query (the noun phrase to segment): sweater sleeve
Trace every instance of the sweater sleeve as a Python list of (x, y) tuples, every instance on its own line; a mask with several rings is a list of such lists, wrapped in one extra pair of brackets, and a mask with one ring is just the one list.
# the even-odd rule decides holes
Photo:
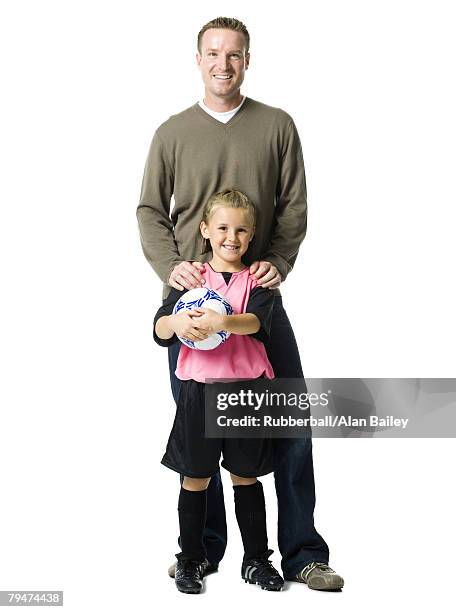
[(170, 216), (170, 203), (174, 188), (174, 171), (164, 146), (157, 131), (154, 136), (151, 144), (145, 167), (141, 190), (140, 201), (137, 210), (137, 215), (142, 247), (146, 258), (161, 280), (166, 284), (173, 267), (183, 260), (179, 253), (173, 232), (173, 226)]
[(276, 193), (275, 223), (269, 247), (262, 257), (263, 260), (269, 261), (276, 266), (284, 280), (293, 267), (298, 254), (299, 248), (306, 234), (307, 226), (307, 199), (305, 171), (301, 145), (298, 133), (293, 121), (290, 119), (282, 147), (279, 178)]

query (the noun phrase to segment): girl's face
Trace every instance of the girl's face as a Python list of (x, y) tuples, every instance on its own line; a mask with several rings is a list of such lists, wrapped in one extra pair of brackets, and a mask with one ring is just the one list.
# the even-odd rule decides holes
[(246, 252), (254, 234), (254, 228), (251, 220), (246, 210), (220, 206), (215, 209), (212, 214), (207, 225), (201, 221), (200, 228), (203, 237), (209, 239), (213, 253), (213, 261), (228, 264), (233, 264), (240, 263), (242, 255)]

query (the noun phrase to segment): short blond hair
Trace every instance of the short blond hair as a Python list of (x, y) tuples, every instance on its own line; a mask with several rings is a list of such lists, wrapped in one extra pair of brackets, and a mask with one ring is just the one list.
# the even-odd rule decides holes
[[(215, 211), (221, 207), (225, 207), (243, 210), (247, 213), (252, 224), (252, 228), (255, 229), (256, 219), (256, 211), (254, 205), (245, 193), (234, 189), (226, 189), (212, 195), (207, 202), (203, 211), (202, 222), (208, 225), (211, 218)], [(209, 240), (202, 237), (203, 245), (202, 254), (212, 251)]]
[(197, 41), (197, 48), (199, 53), (201, 54), (201, 48), (202, 38), (205, 32), (210, 29), (227, 29), (240, 32), (245, 36), (245, 52), (248, 53), (250, 45), (250, 35), (245, 25), (240, 21), (234, 18), (222, 17), (217, 17), (204, 25), (198, 34)]

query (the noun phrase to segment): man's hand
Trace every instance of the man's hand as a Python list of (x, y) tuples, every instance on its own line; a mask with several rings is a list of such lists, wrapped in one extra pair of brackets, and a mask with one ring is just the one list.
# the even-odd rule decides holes
[(176, 289), (181, 290), (185, 289), (189, 290), (195, 288), (202, 287), (205, 281), (200, 272), (204, 271), (204, 266), (200, 262), (194, 261), (195, 262), (184, 261), (175, 266), (172, 271), (168, 280), (168, 285)]
[(195, 310), (190, 311), (186, 311), (170, 316), (170, 326), (176, 335), (192, 341), (196, 341), (205, 340), (210, 334), (203, 330), (199, 329), (197, 321), (202, 318), (200, 313), (196, 313)]
[(259, 286), (270, 289), (277, 289), (281, 283), (282, 278), (277, 268), (271, 262), (265, 261), (256, 261), (251, 264), (249, 271), (251, 276), (254, 276), (257, 280)]
[(195, 308), (190, 312), (198, 314), (198, 318), (195, 323), (197, 326), (199, 331), (207, 333), (208, 335), (216, 333), (220, 331), (224, 331), (225, 327), (225, 317), (222, 315), (210, 309), (206, 308)]

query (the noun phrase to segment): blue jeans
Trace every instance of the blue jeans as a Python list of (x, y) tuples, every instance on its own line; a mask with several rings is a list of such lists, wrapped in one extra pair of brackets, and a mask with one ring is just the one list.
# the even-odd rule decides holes
[[(315, 529), (313, 516), (315, 503), (315, 493), (311, 437), (300, 439), (275, 439), (275, 484), (278, 502), (278, 543), (282, 559), (282, 568), (285, 579), (293, 578), (309, 561), (329, 562), (329, 552), (327, 544)], [(270, 340), (266, 345), (268, 356), (277, 378), (304, 378), (298, 349), (293, 331), (280, 296), (275, 296)], [(219, 472), (211, 480), (208, 490), (206, 527), (204, 534), (204, 541), (209, 562), (217, 566), (224, 554), (227, 541), (227, 533), (223, 491)], [(180, 382), (174, 374), (180, 347), (178, 342), (170, 347), (168, 352), (172, 392), (176, 402), (179, 392)]]

